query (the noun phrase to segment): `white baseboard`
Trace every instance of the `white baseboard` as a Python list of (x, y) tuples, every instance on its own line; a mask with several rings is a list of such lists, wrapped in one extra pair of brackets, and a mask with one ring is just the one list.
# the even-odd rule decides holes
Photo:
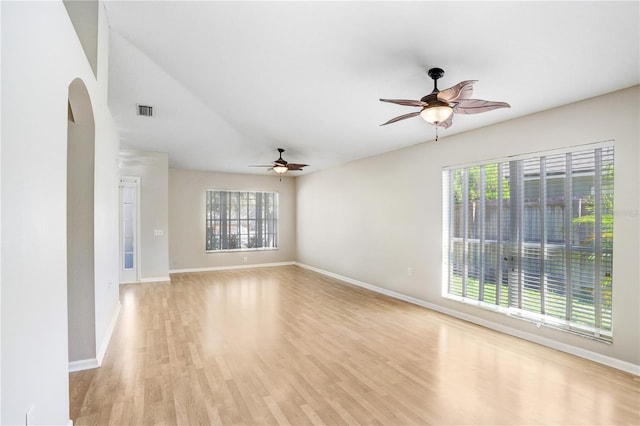
[(107, 328), (106, 332), (99, 350), (97, 354), (97, 361), (99, 367), (101, 365), (109, 345), (112, 335), (120, 313), (121, 305), (119, 301), (118, 301), (110, 322)]
[(564, 352), (624, 371), (633, 375), (640, 376), (640, 366), (605, 355), (594, 352), (561, 342), (523, 331), (447, 308), (386, 289), (324, 270), (308, 265), (296, 262), (296, 265), (356, 286), (360, 287), (420, 306), (457, 318), (491, 329)]
[(69, 362), (69, 373), (74, 372), (87, 370), (97, 368), (101, 366), (118, 318), (121, 306), (119, 300), (111, 320), (109, 324), (97, 356), (96, 358), (75, 361)]
[(87, 370), (97, 368), (99, 367), (98, 361), (95, 357), (91, 359), (88, 359), (69, 362), (69, 373)]
[(139, 282), (141, 283), (158, 282), (170, 282), (170, 278), (169, 276), (165, 276), (163, 277), (157, 277), (141, 278)]
[(244, 269), (255, 268), (272, 267), (283, 266), (296, 265), (297, 263), (293, 261), (287, 262), (268, 263), (254, 264), (247, 264), (226, 266), (212, 267), (193, 268), (175, 269), (168, 271), (171, 273), (180, 273), (201, 272), (218, 271), (225, 270)]

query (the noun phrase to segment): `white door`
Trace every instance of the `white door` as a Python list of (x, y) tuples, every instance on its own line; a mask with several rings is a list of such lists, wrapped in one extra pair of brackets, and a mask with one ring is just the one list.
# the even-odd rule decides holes
[(136, 177), (122, 177), (120, 180), (120, 237), (119, 241), (120, 249), (120, 283), (130, 283), (139, 281), (139, 254), (138, 250), (139, 206), (139, 187), (140, 179)]

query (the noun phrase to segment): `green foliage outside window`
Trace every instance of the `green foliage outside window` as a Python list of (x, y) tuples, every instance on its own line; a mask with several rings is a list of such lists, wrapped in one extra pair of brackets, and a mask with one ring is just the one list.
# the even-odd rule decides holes
[[(485, 200), (494, 200), (498, 199), (499, 190), (498, 173), (498, 163), (483, 165), (485, 176)], [(468, 182), (469, 200), (479, 200), (481, 197), (481, 166), (466, 169), (468, 174)], [(458, 203), (463, 200), (463, 177), (464, 169), (458, 169), (454, 171), (454, 179), (453, 183), (454, 193), (454, 202)], [(510, 197), (508, 177), (502, 177), (502, 198), (507, 199)]]

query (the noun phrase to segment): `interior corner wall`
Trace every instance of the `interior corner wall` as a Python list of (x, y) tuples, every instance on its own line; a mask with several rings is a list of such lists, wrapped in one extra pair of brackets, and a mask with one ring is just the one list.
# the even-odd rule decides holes
[(132, 176), (140, 178), (140, 213), (139, 246), (139, 273), (141, 281), (160, 281), (169, 279), (169, 231), (168, 208), (168, 178), (169, 172), (168, 153), (140, 152), (122, 149), (120, 159), (120, 176)]
[[(73, 79), (80, 78), (85, 83), (94, 108), (96, 152), (95, 173), (96, 222), (95, 242), (96, 292), (96, 330), (105, 330), (118, 303), (118, 287), (107, 283), (117, 278), (117, 155), (119, 139), (102, 90), (89, 64), (62, 1), (50, 2), (1, 2), (2, 60), (2, 111), (1, 202), (1, 279), (2, 285), (1, 312), (1, 424), (24, 424), (27, 411), (31, 409), (33, 424), (69, 425), (68, 351), (67, 340), (66, 196), (68, 88)], [(102, 342), (106, 332), (96, 332), (97, 341)], [(98, 57), (106, 57), (106, 52), (99, 52)]]
[(95, 307), (94, 207), (95, 141), (95, 127), (91, 116), (91, 123), (68, 122), (67, 169), (67, 293), (69, 332), (68, 336), (69, 360), (71, 362), (96, 358)]
[(63, 0), (64, 5), (70, 18), (88, 61), (95, 75), (97, 76), (98, 47), (99, 15), (99, 4), (98, 0), (87, 0), (79, 1), (75, 0), (71, 1), (67, 0)]
[[(178, 169), (170, 168), (169, 173), (169, 195), (170, 263), (172, 271), (254, 265), (288, 262), (295, 262), (296, 246), (296, 229), (295, 194), (296, 178), (258, 175), (221, 173)], [(262, 191), (274, 191), (279, 193), (279, 246), (277, 250), (260, 250), (207, 253), (205, 247), (205, 223), (206, 189)]]
[[(606, 357), (640, 368), (640, 286), (639, 277), (640, 205), (638, 185), (640, 178), (639, 128), (638, 124), (640, 89), (635, 87), (468, 132), (447, 137), (445, 131), (438, 142), (430, 142), (299, 177), (297, 184), (297, 259), (300, 263), (411, 297), (450, 312), (496, 324)], [(615, 140), (614, 294), (614, 343), (607, 344), (522, 321), (453, 301), (442, 297), (442, 167), (608, 140)], [(412, 267), (411, 277), (406, 271)], [(425, 133), (433, 130), (425, 127)]]

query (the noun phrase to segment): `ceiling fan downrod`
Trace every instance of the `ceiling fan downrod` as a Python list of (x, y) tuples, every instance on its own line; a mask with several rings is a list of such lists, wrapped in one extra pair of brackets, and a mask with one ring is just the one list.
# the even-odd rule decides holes
[(444, 70), (436, 67), (437, 68), (432, 68), (428, 70), (428, 74), (434, 81), (434, 88), (432, 92), (432, 94), (440, 92), (439, 91), (437, 87), (437, 80), (443, 77), (444, 75)]

